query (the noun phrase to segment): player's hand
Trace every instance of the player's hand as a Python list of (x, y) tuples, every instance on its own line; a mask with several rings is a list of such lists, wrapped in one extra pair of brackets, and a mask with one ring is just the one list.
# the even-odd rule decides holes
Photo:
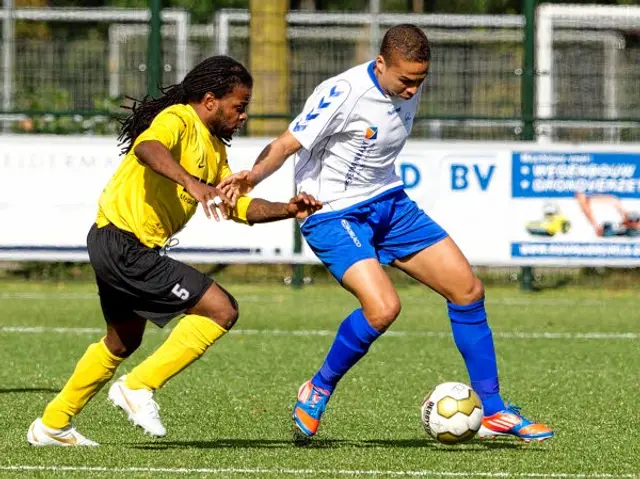
[(216, 221), (228, 218), (228, 208), (232, 207), (229, 198), (217, 188), (200, 182), (194, 179), (185, 186), (186, 191), (195, 199), (202, 204), (205, 214), (210, 219), (213, 217)]
[(303, 192), (292, 198), (287, 205), (287, 210), (291, 215), (297, 219), (304, 219), (322, 208), (322, 202), (318, 201), (313, 196)]
[(250, 171), (245, 170), (231, 175), (223, 180), (218, 184), (218, 188), (230, 199), (231, 206), (234, 207), (239, 197), (247, 194), (255, 187), (256, 183)]

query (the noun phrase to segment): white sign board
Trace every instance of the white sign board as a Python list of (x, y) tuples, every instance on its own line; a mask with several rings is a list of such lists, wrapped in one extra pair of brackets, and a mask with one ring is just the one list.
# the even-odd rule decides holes
[[(410, 197), (449, 232), (474, 265), (589, 265), (640, 266), (640, 225), (632, 219), (640, 214), (640, 145), (537, 145), (533, 143), (471, 142), (409, 141), (396, 164)], [(86, 235), (95, 218), (98, 198), (120, 160), (116, 139), (84, 136), (14, 136), (0, 136), (0, 259), (86, 260)], [(178, 237), (180, 244), (170, 254), (186, 261), (213, 262), (318, 261), (305, 245), (302, 255), (294, 255), (294, 220), (252, 226), (208, 220), (200, 210)], [(283, 168), (256, 188), (252, 195), (278, 201), (287, 201), (293, 193), (293, 162), (287, 162)], [(229, 151), (230, 166), (236, 171), (250, 167), (269, 139), (235, 139)]]
[(537, 145), (530, 143), (431, 143), (413, 142), (408, 144), (398, 161), (398, 167), (410, 197), (447, 230), (474, 265), (600, 265), (623, 266), (640, 265), (640, 223), (631, 221), (640, 214), (640, 145), (623, 146), (587, 145)]
[[(0, 136), (0, 255), (0, 259), (23, 260), (59, 260), (84, 261), (88, 259), (86, 251), (86, 236), (96, 217), (99, 196), (120, 162), (120, 154), (116, 140), (112, 138), (81, 136)], [(289, 256), (293, 254), (294, 220), (249, 226), (227, 221), (208, 220), (200, 208), (185, 229), (177, 235), (180, 243), (171, 254), (186, 260), (209, 262), (243, 257), (245, 261), (277, 261), (277, 255)], [(293, 194), (293, 163), (288, 164), (253, 191), (252, 195), (275, 201), (288, 201)], [(234, 141), (228, 152), (230, 165), (233, 170), (249, 169), (268, 140), (245, 139)]]

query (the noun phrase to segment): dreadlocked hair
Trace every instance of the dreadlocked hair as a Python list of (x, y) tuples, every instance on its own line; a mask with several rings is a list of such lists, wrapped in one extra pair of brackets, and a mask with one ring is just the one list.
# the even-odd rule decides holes
[[(231, 92), (236, 85), (242, 85), (251, 88), (253, 84), (253, 80), (250, 74), (244, 66), (229, 56), (220, 55), (207, 58), (194, 67), (185, 77), (181, 83), (160, 88), (161, 94), (159, 98), (153, 98), (147, 95), (141, 100), (130, 97), (126, 97), (134, 102), (130, 107), (124, 106), (122, 107), (132, 112), (121, 122), (121, 130), (118, 138), (123, 154), (129, 153), (137, 137), (150, 126), (155, 117), (164, 109), (175, 104), (187, 104), (193, 101), (200, 101), (208, 91), (219, 99)], [(228, 146), (232, 137), (219, 138)]]

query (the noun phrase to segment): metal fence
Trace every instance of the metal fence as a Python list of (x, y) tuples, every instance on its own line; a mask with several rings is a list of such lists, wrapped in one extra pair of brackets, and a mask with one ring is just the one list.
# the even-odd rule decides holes
[[(432, 42), (433, 59), (420, 113), (414, 127), (414, 135), (426, 138), (520, 140), (523, 128), (522, 93), (525, 17), (514, 15), (399, 15), (337, 14), (293, 12), (287, 16), (286, 42), (278, 42), (285, 47), (263, 63), (287, 61), (286, 78), (269, 78), (288, 86), (288, 99), (284, 107), (276, 101), (270, 111), (260, 111), (261, 116), (291, 118), (301, 109), (305, 99), (319, 82), (358, 63), (371, 59), (383, 30), (394, 24), (410, 21), (424, 28)], [(108, 114), (116, 113), (125, 96), (143, 97), (147, 90), (148, 13), (143, 10), (47, 9), (14, 10), (16, 22), (12, 43), (2, 42), (2, 56), (12, 60), (3, 62), (2, 78), (5, 129), (23, 132), (77, 132), (110, 133), (116, 129)], [(536, 39), (537, 67), (535, 72), (537, 132), (540, 141), (640, 141), (639, 97), (640, 83), (640, 7), (560, 7), (540, 6), (538, 12)], [(165, 11), (162, 35), (163, 85), (178, 82), (188, 69), (207, 56), (216, 53), (228, 53), (249, 66), (251, 53), (250, 16), (246, 11), (219, 11), (209, 25), (190, 25), (187, 11)], [(278, 69), (252, 72), (259, 83)]]

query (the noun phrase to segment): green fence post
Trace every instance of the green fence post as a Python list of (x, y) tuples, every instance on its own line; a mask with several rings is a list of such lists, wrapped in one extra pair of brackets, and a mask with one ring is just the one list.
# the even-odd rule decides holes
[[(523, 12), (525, 19), (525, 29), (522, 76), (521, 87), (521, 116), (523, 125), (521, 139), (525, 141), (530, 141), (535, 140), (535, 126), (534, 115), (535, 93), (535, 61), (534, 57), (535, 43), (535, 9), (537, 0), (523, 0)], [(533, 284), (533, 269), (529, 266), (521, 268), (520, 286), (523, 291), (531, 291), (534, 289)]]
[(522, 76), (521, 89), (521, 113), (523, 124), (521, 139), (527, 141), (535, 140), (534, 106), (535, 104), (535, 62), (534, 58), (535, 40), (535, 7), (538, 0), (524, 0), (523, 5), (524, 6), (525, 28)]
[[(304, 282), (304, 264), (295, 264), (293, 269), (292, 284), (293, 287), (298, 288), (302, 287)], [(295, 221), (294, 226), (294, 253), (299, 255), (302, 251), (302, 236), (299, 225), (298, 221)]]
[(151, 0), (147, 57), (147, 84), (148, 86), (147, 93), (153, 97), (158, 97), (160, 92), (159, 88), (162, 82), (163, 67), (162, 62), (161, 12), (162, 8), (162, 0)]
[(533, 268), (530, 266), (521, 267), (520, 286), (522, 291), (528, 291), (526, 292), (534, 291), (534, 279)]

